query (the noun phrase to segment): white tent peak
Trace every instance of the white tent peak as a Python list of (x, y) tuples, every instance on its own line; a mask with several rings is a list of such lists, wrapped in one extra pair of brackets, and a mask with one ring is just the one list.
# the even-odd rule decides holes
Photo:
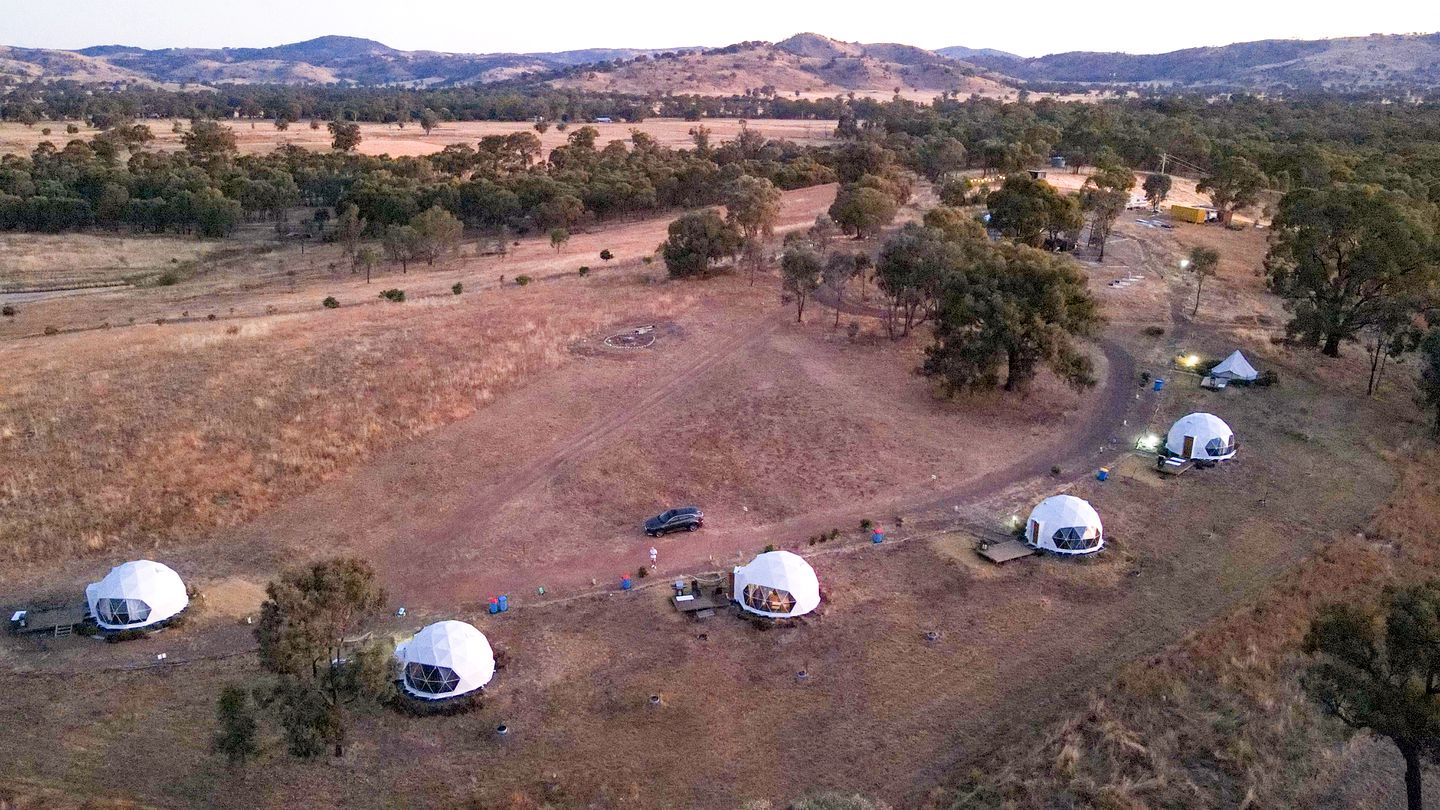
[(812, 567), (800, 556), (788, 551), (779, 550), (760, 554), (748, 564), (734, 569), (733, 599), (746, 611), (774, 618), (794, 617), (811, 612), (819, 605), (820, 599), (818, 579)]
[(116, 566), (100, 581), (86, 586), (87, 603), (91, 614), (101, 628), (109, 630), (137, 629), (156, 625), (177, 615), (188, 606), (189, 598), (185, 585), (177, 573), (166, 565), (149, 560), (135, 560)]
[(483, 633), (469, 623), (453, 620), (445, 620), (426, 626), (413, 637), (397, 646), (395, 654), (402, 667), (402, 685), (407, 693), (420, 698), (434, 700), (454, 697), (471, 692), (487, 684), (493, 677), (495, 669), (493, 650)]
[(1258, 373), (1241, 351), (1236, 350), (1210, 371), (1210, 376), (1220, 378), (1232, 380), (1253, 381), (1258, 378)]

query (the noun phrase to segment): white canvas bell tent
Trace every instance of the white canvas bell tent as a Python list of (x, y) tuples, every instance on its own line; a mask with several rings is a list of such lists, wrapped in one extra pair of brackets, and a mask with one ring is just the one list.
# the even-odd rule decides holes
[(1258, 372), (1238, 349), (1220, 363), (1210, 370), (1210, 376), (1219, 379), (1234, 381), (1255, 381), (1258, 377)]
[(114, 567), (101, 581), (89, 584), (86, 589), (86, 597), (90, 612), (100, 627), (107, 630), (139, 629), (156, 625), (177, 615), (188, 606), (189, 600), (186, 588), (178, 574), (166, 565), (148, 560), (136, 560)]
[(1208, 461), (1230, 460), (1235, 454), (1237, 449), (1236, 437), (1230, 427), (1217, 416), (1207, 413), (1192, 413), (1176, 421), (1168, 432), (1165, 447), (1170, 455), (1181, 458)]
[(446, 620), (426, 626), (413, 637), (397, 646), (394, 654), (401, 664), (403, 689), (410, 695), (427, 700), (439, 700), (461, 696), (485, 686), (493, 677), (495, 669), (493, 650), (483, 633), (470, 624), (454, 620)]
[(813, 569), (802, 557), (787, 551), (774, 551), (761, 554), (748, 564), (734, 569), (733, 598), (745, 611), (773, 618), (795, 617), (811, 612), (819, 605), (820, 599), (818, 579)]
[(1080, 498), (1069, 495), (1055, 495), (1042, 501), (1031, 511), (1026, 528), (1026, 538), (1029, 544), (1043, 550), (1066, 555), (1090, 554), (1098, 551), (1104, 546), (1103, 527), (1100, 517), (1091, 504)]

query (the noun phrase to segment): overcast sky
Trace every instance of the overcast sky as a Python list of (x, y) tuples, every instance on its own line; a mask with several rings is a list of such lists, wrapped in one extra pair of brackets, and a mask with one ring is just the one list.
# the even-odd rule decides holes
[(1313, 38), (1437, 30), (1440, 20), (1432, 0), (1333, 2), (1328, 0), (1233, 3), (1196, 2), (1188, 7), (1175, 2), (1086, 2), (1039, 0), (1023, 3), (894, 0), (860, 3), (847, 0), (726, 0), (716, 3), (654, 2), (647, 0), (512, 3), (493, 0), (352, 0), (343, 3), (318, 0), (67, 0), (57, 3), (0, 1), (0, 45), (73, 49), (104, 43), (149, 47), (252, 47), (282, 44), (332, 34), (372, 38), (396, 48), (470, 52), (536, 52), (598, 47), (720, 46), (747, 39), (780, 40), (796, 32), (811, 31), (847, 41), (900, 42), (930, 48), (958, 45), (1005, 50), (1030, 56), (1076, 49), (1147, 53), (1268, 38)]

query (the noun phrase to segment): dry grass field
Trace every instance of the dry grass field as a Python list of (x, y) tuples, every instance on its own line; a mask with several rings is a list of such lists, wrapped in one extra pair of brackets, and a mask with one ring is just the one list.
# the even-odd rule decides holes
[[(900, 807), (992, 806), (988, 797), (1073, 795), (1117, 807), (1144, 806), (1151, 796), (1191, 798), (1178, 768), (1190, 736), (1216, 745), (1205, 753), (1267, 789), (1276, 729), (1302, 728), (1297, 703), (1272, 684), (1307, 607), (1371, 571), (1435, 556), (1403, 522), (1405, 499), (1431, 499), (1432, 456), (1411, 449), (1424, 427), (1397, 380), (1373, 403), (1358, 399), (1359, 357), (1328, 363), (1270, 341), (1285, 316), (1254, 274), (1265, 233), (1207, 227), (1143, 228), (1125, 214), (1105, 264), (1084, 266), (1111, 326), (1097, 348), (1107, 386), (1082, 395), (1042, 379), (1029, 396), (937, 400), (915, 370), (925, 336), (891, 343), (873, 319), (811, 307), (804, 325), (780, 302), (774, 275), (671, 282), (642, 260), (660, 240), (665, 220), (626, 223), (575, 237), (560, 252), (530, 240), (506, 258), (463, 255), (365, 285), (333, 250), (262, 250), (200, 259), (197, 274), (174, 285), (27, 302), (0, 326), (0, 453), (17, 462), (0, 471), (0, 604), (75, 593), (109, 564), (142, 552), (172, 564), (203, 594), (191, 622), (138, 642), (103, 646), (84, 639), (0, 642), (0, 800), (75, 807), (92, 796), (162, 806), (283, 807), (304, 795), (312, 806), (735, 807), (752, 798), (781, 803), (809, 790), (864, 791)], [(259, 678), (248, 627), (266, 580), (287, 564), (340, 551), (372, 559), (404, 616), (384, 628), (400, 635), (438, 617), (472, 619), (508, 656), (481, 710), (461, 717), (423, 719), (364, 709), (344, 759), (297, 763), (268, 725), (261, 760), (237, 771), (207, 751), (219, 687)], [(724, 614), (698, 625), (679, 618), (663, 598), (669, 578), (723, 569), (771, 544), (811, 556), (825, 590), (821, 610), (788, 627), (761, 628)], [(972, 542), (1059, 489), (1089, 498), (1105, 518), (1109, 551), (1087, 562), (1034, 558), (996, 568), (977, 559)], [(1129, 447), (1137, 436), (1203, 408), (1236, 426), (1243, 452), (1233, 464), (1162, 480)], [(1237, 346), (1282, 379), (1277, 387), (1205, 392), (1169, 362), (1180, 351), (1218, 358)], [(706, 530), (652, 541), (634, 531), (637, 520), (679, 500), (706, 507)], [(1192, 285), (1177, 260), (1197, 243), (1216, 245), (1224, 260), (1191, 319)], [(783, 229), (804, 227), (834, 196), (830, 186), (787, 194)], [(658, 582), (625, 595), (613, 589), (653, 543), (661, 550)], [(1226, 736), (1235, 719), (1206, 688), (1241, 690), (1263, 724)], [(166, 750), (164, 769), (114, 768), (105, 751)], [(607, 349), (604, 337), (647, 324), (660, 336), (648, 349)], [(1377, 754), (1357, 748), (1320, 775), (1338, 785)], [(517, 609), (491, 619), (479, 607), (494, 592), (509, 592)], [(860, 518), (880, 520), (891, 540), (876, 548), (859, 535)], [(104, 237), (74, 237), (67, 250), (99, 261)], [(1135, 376), (1141, 369), (1170, 380), (1158, 396)], [(377, 290), (405, 287), (406, 304), (378, 302)], [(820, 546), (808, 538), (833, 527), (841, 536)]]
[[(403, 128), (394, 125), (361, 123), (362, 141), (357, 151), (368, 155), (419, 156), (439, 152), (449, 144), (478, 142), (483, 136), (533, 130), (531, 122), (469, 121), (443, 123), (428, 135), (414, 123)], [(278, 131), (269, 120), (234, 120), (227, 122), (236, 134), (238, 147), (245, 154), (265, 153), (288, 143), (312, 150), (330, 150), (331, 138), (326, 128), (312, 129), (304, 122), (292, 124), (287, 131)], [(614, 139), (629, 141), (632, 129), (646, 132), (663, 145), (671, 147), (692, 147), (690, 131), (698, 123), (672, 119), (651, 119), (640, 123), (572, 124), (570, 131), (582, 125), (594, 126), (600, 133), (598, 141), (601, 146)], [(82, 125), (80, 135), (66, 135), (64, 122), (49, 122), (30, 127), (11, 122), (0, 123), (0, 154), (31, 152), (42, 140), (62, 146), (74, 137), (92, 138), (96, 131)], [(770, 119), (747, 121), (747, 126), (768, 138), (790, 140), (807, 146), (830, 141), (836, 122), (832, 120), (788, 120)], [(181, 148), (181, 134), (173, 132), (169, 120), (147, 121), (156, 138), (150, 148), (174, 151)], [(738, 119), (707, 119), (701, 123), (712, 131), (712, 141), (733, 140), (741, 128)], [(552, 126), (541, 137), (544, 152), (564, 143), (570, 132), (561, 132)], [(52, 129), (49, 136), (42, 134), (45, 128)]]

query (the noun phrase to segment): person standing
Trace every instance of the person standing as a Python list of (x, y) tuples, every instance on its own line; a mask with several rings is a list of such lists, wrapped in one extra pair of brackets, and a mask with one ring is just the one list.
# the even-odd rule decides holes
[(649, 551), (650, 565), (653, 571), (656, 567), (658, 556), (658, 550), (652, 546)]

